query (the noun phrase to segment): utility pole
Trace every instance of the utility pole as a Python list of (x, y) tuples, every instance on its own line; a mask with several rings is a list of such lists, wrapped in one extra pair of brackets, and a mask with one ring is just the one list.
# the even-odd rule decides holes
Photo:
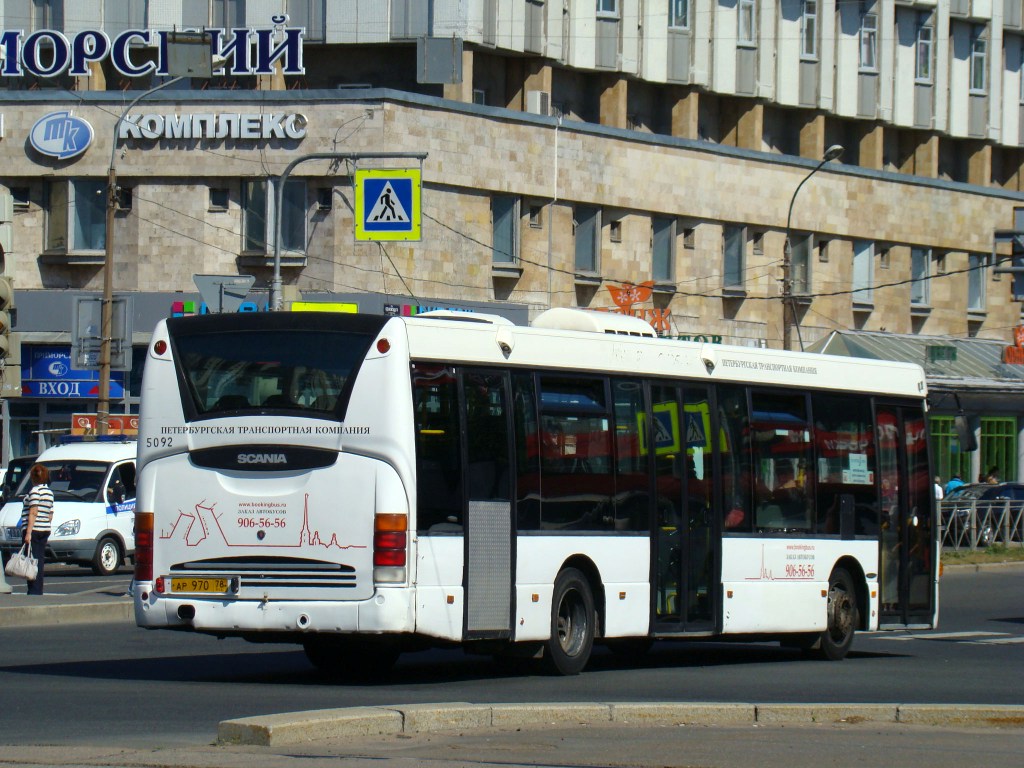
[(790, 200), (786, 224), (786, 237), (782, 270), (783, 332), (783, 349), (788, 350), (792, 347), (792, 330), (796, 327), (800, 350), (803, 351), (804, 347), (800, 332), (796, 301), (793, 292), (792, 267), (792, 245), (791, 222), (794, 205), (797, 195), (804, 184), (829, 161), (836, 159), (842, 155), (845, 148), (837, 144), (829, 147), (825, 152), (822, 159), (801, 181), (796, 188)]
[(118, 191), (116, 167), (118, 143), (121, 126), (129, 112), (141, 101), (150, 95), (190, 77), (210, 78), (215, 65), (219, 66), (224, 62), (222, 57), (212, 55), (210, 33), (177, 33), (169, 38), (167, 48), (168, 70), (180, 73), (135, 97), (121, 113), (114, 125), (110, 163), (108, 170), (106, 205), (104, 273), (101, 313), (101, 329), (97, 410), (97, 430), (100, 435), (109, 434), (111, 354), (113, 323), (113, 287), (115, 215), (119, 196)]

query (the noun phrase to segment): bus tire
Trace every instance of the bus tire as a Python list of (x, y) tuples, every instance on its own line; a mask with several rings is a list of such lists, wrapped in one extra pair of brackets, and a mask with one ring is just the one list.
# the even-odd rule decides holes
[(820, 643), (815, 652), (822, 658), (834, 661), (842, 660), (848, 653), (852, 645), (859, 618), (857, 594), (854, 580), (845, 568), (836, 568), (830, 576), (827, 599), (827, 629), (821, 633)]
[(593, 646), (595, 631), (595, 615), (593, 595), (588, 581), (578, 569), (568, 568), (559, 573), (553, 587), (551, 627), (550, 636), (545, 645), (543, 660), (545, 668), (551, 673), (568, 676), (579, 674), (588, 663)]
[(123, 556), (120, 544), (115, 538), (108, 536), (101, 539), (96, 549), (92, 562), (92, 570), (97, 575), (105, 576), (114, 574), (123, 563)]
[(336, 637), (320, 636), (310, 638), (302, 644), (308, 660), (319, 671), (332, 678), (357, 681), (373, 681), (387, 675), (398, 659), (400, 652), (397, 648), (375, 643), (354, 641)]

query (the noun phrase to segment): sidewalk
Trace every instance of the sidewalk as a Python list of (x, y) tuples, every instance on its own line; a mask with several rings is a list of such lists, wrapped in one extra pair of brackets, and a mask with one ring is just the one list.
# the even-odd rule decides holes
[(20, 580), (8, 579), (7, 583), (12, 587), (12, 593), (0, 593), (0, 627), (12, 627), (128, 621), (133, 620), (133, 607), (132, 600), (121, 587), (100, 589), (70, 594), (45, 594), (41, 596), (30, 596), (25, 593), (25, 583)]

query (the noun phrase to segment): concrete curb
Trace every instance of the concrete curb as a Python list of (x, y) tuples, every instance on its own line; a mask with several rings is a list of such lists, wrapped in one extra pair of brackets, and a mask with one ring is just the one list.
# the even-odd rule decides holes
[(115, 602), (108, 601), (91, 603), (24, 605), (14, 606), (6, 605), (0, 608), (0, 627), (20, 627), (50, 625), (62, 625), (124, 621), (134, 621), (134, 607), (131, 601)]
[(581, 703), (474, 704), (457, 702), (448, 703), (349, 708), (259, 716), (223, 721), (218, 725), (218, 743), (263, 746), (277, 746), (314, 741), (477, 728), (512, 728), (532, 726), (615, 723), (643, 726), (793, 724), (808, 724), (878, 722), (938, 726), (1023, 728), (1024, 724), (1024, 705), (834, 704), (674, 703)]

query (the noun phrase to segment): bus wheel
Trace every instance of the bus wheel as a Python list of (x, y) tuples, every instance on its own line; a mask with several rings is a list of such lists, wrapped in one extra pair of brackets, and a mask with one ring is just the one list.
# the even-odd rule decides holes
[(334, 637), (311, 637), (302, 644), (308, 660), (321, 672), (331, 677), (348, 680), (371, 681), (387, 675), (398, 659), (400, 652), (397, 648), (374, 643), (353, 641)]
[(113, 537), (104, 537), (97, 546), (92, 563), (92, 570), (97, 575), (110, 575), (115, 573), (122, 563), (123, 557), (119, 543)]
[(820, 656), (828, 660), (839, 660), (844, 659), (851, 647), (858, 622), (858, 614), (856, 588), (849, 572), (842, 568), (836, 568), (830, 577), (827, 600), (827, 628), (821, 635), (820, 647), (816, 650)]
[(551, 634), (545, 645), (544, 664), (549, 672), (562, 675), (575, 675), (580, 673), (588, 662), (593, 645), (595, 628), (595, 616), (593, 596), (588, 581), (578, 569), (568, 568), (559, 573), (554, 585), (552, 604)]

